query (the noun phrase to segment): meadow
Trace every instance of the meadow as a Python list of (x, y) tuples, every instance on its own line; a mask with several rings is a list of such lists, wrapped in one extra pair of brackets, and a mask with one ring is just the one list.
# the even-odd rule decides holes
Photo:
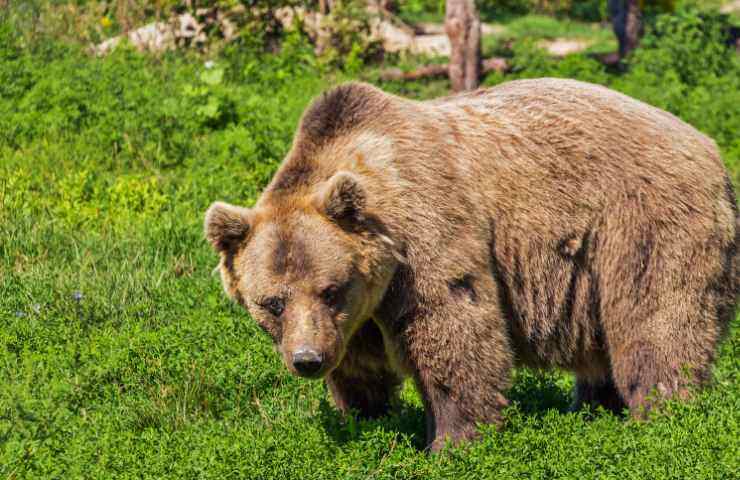
[[(447, 92), (446, 80), (410, 83), (380, 82), (375, 66), (326, 67), (299, 34), (286, 36), (279, 53), (261, 53), (235, 43), (206, 64), (201, 55), (175, 52), (152, 57), (124, 47), (103, 58), (90, 57), (81, 46), (51, 38), (28, 42), (14, 22), (0, 21), (0, 478), (323, 478), (731, 479), (740, 477), (740, 317), (736, 318), (716, 363), (712, 385), (688, 402), (670, 402), (643, 423), (602, 411), (567, 412), (574, 378), (565, 372), (517, 370), (503, 429), (482, 426), (482, 441), (433, 455), (421, 451), (424, 437), (423, 407), (411, 384), (404, 387), (401, 405), (389, 416), (368, 422), (343, 417), (334, 410), (323, 383), (292, 377), (282, 365), (267, 336), (225, 296), (213, 270), (218, 260), (202, 236), (202, 218), (207, 205), (218, 199), (250, 206), (289, 148), (300, 114), (314, 96), (338, 82), (358, 77), (405, 96), (424, 99)], [(624, 71), (609, 70), (584, 53), (554, 60), (537, 48), (531, 26), (547, 21), (512, 19), (524, 39), (513, 47), (511, 73), (488, 75), (485, 86), (516, 78), (548, 76), (569, 77), (604, 84), (672, 112), (716, 139), (735, 184), (740, 186), (740, 56), (722, 40), (728, 20), (713, 14), (684, 9), (658, 17)]]

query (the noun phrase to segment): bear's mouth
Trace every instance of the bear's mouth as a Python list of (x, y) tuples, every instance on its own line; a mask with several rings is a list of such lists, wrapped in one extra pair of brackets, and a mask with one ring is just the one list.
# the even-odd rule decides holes
[(315, 373), (306, 373), (294, 372), (295, 375), (302, 378), (310, 380), (315, 380), (322, 379), (325, 375), (326, 374), (328, 369), (321, 369), (321, 370)]

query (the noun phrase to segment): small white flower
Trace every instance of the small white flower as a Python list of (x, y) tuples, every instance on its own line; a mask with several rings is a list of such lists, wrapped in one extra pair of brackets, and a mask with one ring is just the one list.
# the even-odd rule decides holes
[(207, 69), (210, 69), (214, 67), (216, 62), (209, 60), (204, 63), (204, 67)]

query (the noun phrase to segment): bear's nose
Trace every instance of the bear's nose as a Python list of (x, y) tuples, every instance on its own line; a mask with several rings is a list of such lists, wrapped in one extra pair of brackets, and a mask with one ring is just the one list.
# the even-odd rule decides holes
[(309, 349), (299, 349), (293, 354), (292, 363), (297, 372), (301, 375), (309, 376), (315, 374), (321, 369), (323, 361), (322, 356), (316, 351)]

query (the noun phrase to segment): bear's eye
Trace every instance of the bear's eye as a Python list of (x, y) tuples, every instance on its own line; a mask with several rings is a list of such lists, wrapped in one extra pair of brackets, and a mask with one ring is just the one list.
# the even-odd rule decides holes
[(277, 297), (269, 297), (258, 302), (259, 306), (267, 311), (271, 314), (276, 317), (280, 317), (284, 310), (284, 299)]
[(335, 308), (339, 307), (342, 302), (343, 298), (343, 291), (344, 289), (336, 285), (330, 285), (321, 292), (320, 296), (323, 303), (331, 308)]

